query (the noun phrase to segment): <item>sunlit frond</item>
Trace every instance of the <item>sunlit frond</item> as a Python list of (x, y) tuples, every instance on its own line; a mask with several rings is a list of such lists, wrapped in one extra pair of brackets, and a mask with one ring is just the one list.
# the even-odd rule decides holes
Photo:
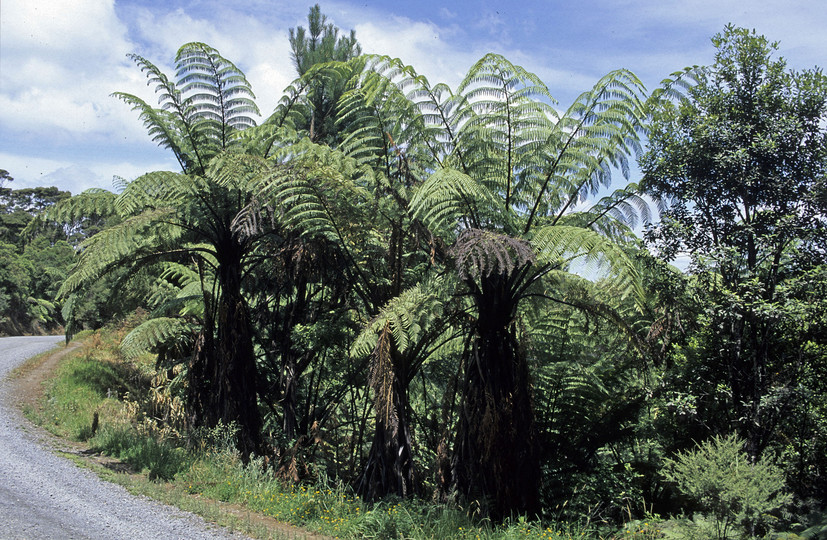
[(536, 251), (540, 262), (553, 265), (570, 267), (570, 262), (579, 265), (581, 272), (599, 277), (608, 273), (607, 277), (617, 283), (619, 290), (632, 292), (641, 299), (643, 294), (636, 265), (623, 248), (603, 235), (591, 229), (573, 226), (553, 225), (538, 228), (534, 232), (530, 240)]
[(147, 320), (128, 333), (121, 342), (120, 351), (127, 358), (133, 358), (149, 352), (157, 352), (161, 349), (172, 352), (177, 351), (181, 357), (187, 351), (191, 350), (195, 340), (196, 326), (180, 318), (160, 317)]

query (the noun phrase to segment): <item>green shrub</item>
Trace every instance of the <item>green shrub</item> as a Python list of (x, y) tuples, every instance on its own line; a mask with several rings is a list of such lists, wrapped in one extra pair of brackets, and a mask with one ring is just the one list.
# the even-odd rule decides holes
[(667, 460), (665, 471), (666, 478), (676, 483), (679, 490), (697, 502), (700, 507), (714, 519), (714, 532), (718, 539), (730, 538), (732, 533), (738, 536), (754, 536), (759, 526), (766, 525), (771, 513), (777, 510), (789, 501), (789, 496), (783, 491), (785, 479), (782, 471), (764, 457), (752, 464), (743, 449), (743, 441), (734, 435), (726, 437), (716, 437), (699, 445), (694, 450), (679, 454), (675, 460)]

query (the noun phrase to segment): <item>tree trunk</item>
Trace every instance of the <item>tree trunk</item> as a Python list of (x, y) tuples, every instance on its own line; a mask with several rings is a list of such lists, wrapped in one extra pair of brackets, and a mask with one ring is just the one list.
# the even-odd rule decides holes
[(479, 314), (464, 360), (464, 383), (457, 437), (452, 459), (451, 485), (472, 504), (478, 504), (482, 512), (497, 520), (520, 514), (538, 515), (540, 509), (539, 498), (540, 471), (530, 383), (527, 363), (519, 348), (513, 321), (516, 305), (503, 276), (493, 275), (483, 278), (482, 286), (475, 295)]
[(220, 412), (220, 420), (226, 424), (236, 422), (239, 428), (238, 439), (238, 448), (245, 459), (252, 453), (262, 454), (263, 450), (261, 435), (262, 421), (258, 407), (256, 381), (257, 374), (251, 329), (245, 303), (240, 290), (240, 273), (230, 271), (219, 310), (218, 323), (218, 363), (217, 405)]
[(368, 500), (377, 500), (389, 495), (396, 495), (403, 498), (413, 495), (416, 491), (415, 469), (413, 464), (411, 440), (408, 417), (407, 386), (398, 376), (394, 376), (390, 395), (391, 403), (376, 409), (376, 423), (373, 442), (362, 474), (357, 485), (357, 494)]
[(190, 372), (189, 402), (192, 409), (193, 422), (196, 426), (215, 427), (219, 422), (227, 425), (234, 424), (239, 428), (237, 446), (245, 462), (254, 453), (261, 454), (264, 449), (261, 437), (262, 422), (257, 401), (256, 379), (257, 375), (250, 320), (241, 290), (241, 258), (238, 250), (225, 249), (222, 253), (223, 257), (218, 269), (219, 293), (214, 339), (210, 304), (206, 306), (205, 326), (199, 339)]
[(294, 361), (292, 351), (288, 350), (282, 353), (283, 360), (280, 380), (281, 384), (281, 397), (280, 402), (283, 413), (283, 418), (282, 429), (285, 438), (291, 441), (298, 437), (298, 423), (296, 409), (298, 376), (296, 372), (296, 362)]

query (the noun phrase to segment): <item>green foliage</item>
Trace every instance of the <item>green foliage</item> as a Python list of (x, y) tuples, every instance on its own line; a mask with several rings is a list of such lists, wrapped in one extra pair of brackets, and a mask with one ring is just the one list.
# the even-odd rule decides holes
[(56, 290), (67, 274), (74, 261), (74, 252), (67, 240), (74, 239), (75, 232), (51, 222), (44, 222), (42, 215), (59, 202), (65, 201), (70, 194), (53, 187), (41, 187), (16, 190), (0, 186), (0, 285), (0, 334), (40, 333), (55, 330), (62, 322), (60, 303), (55, 303)]
[(782, 471), (765, 457), (751, 464), (744, 450), (744, 442), (735, 435), (725, 437), (717, 436), (697, 446), (696, 450), (683, 452), (675, 458), (666, 461), (665, 473), (668, 479), (676, 483), (680, 491), (695, 501), (703, 511), (707, 512), (715, 518), (717, 538), (729, 538), (731, 533), (752, 536), (766, 527), (773, 519), (770, 514), (777, 511), (790, 501), (790, 497), (784, 490), (785, 479)]
[(161, 317), (156, 317), (143, 322), (124, 337), (120, 345), (121, 353), (128, 358), (133, 358), (151, 351), (175, 358), (181, 358), (191, 351), (194, 332), (193, 325), (179, 318)]
[(429, 324), (440, 315), (442, 308), (439, 296), (443, 291), (443, 279), (437, 278), (418, 284), (392, 299), (382, 310), (364, 329), (352, 345), (351, 354), (356, 357), (369, 355), (375, 351), (383, 333), (389, 333), (393, 340), (393, 344), (397, 351), (403, 354), (412, 348), (417, 347), (429, 329)]
[(92, 450), (105, 453), (122, 461), (130, 466), (133, 470), (147, 473), (150, 480), (170, 480), (183, 471), (189, 468), (192, 458), (186, 454), (185, 450), (164, 439), (159, 439), (155, 437), (137, 432), (132, 426), (125, 426), (109, 426), (101, 430), (92, 442)]
[[(821, 411), (823, 386), (810, 377), (814, 370), (823, 374), (823, 346), (827, 337), (819, 314), (803, 321), (797, 283), (803, 280), (818, 291), (827, 245), (827, 225), (823, 194), (827, 160), (827, 79), (818, 68), (800, 71), (788, 70), (785, 60), (777, 56), (778, 45), (753, 32), (730, 25), (712, 39), (717, 51), (713, 65), (688, 69), (675, 75), (651, 100), (653, 119), (648, 151), (642, 158), (643, 186), (669, 203), (661, 223), (647, 232), (647, 238), (667, 262), (680, 253), (687, 253), (691, 260), (689, 290), (697, 306), (696, 331), (665, 380), (671, 391), (694, 402), (694, 414), (670, 420), (681, 425), (672, 446), (685, 449), (691, 439), (701, 440), (717, 433), (737, 432), (744, 440), (750, 458), (757, 461), (765, 452), (780, 456), (796, 495), (801, 501), (825, 499), (825, 485), (804, 471), (825, 470), (817, 442), (824, 427)], [(817, 310), (819, 302), (807, 295), (806, 304)]]

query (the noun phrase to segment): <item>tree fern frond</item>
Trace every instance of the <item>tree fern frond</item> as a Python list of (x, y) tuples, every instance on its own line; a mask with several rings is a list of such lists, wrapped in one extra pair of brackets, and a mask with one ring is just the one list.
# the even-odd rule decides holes
[(116, 207), (115, 202), (117, 197), (114, 193), (98, 188), (90, 188), (77, 195), (62, 200), (45, 210), (43, 214), (44, 219), (65, 223), (78, 222), (85, 218), (96, 217), (108, 217), (116, 214)]
[(475, 229), (467, 229), (462, 231), (450, 252), (456, 260), (456, 265), (460, 278), (464, 280), (470, 279), (474, 280), (494, 274), (508, 276), (515, 270), (535, 261), (535, 255), (530, 244), (526, 241), (490, 231)]
[(161, 207), (183, 207), (194, 195), (198, 187), (194, 177), (184, 174), (165, 171), (157, 171), (142, 175), (126, 185), (124, 189), (114, 202), (115, 207), (120, 215), (125, 216), (134, 215), (146, 209), (153, 209)]
[(430, 322), (441, 315), (444, 302), (444, 278), (433, 278), (420, 283), (408, 289), (387, 303), (376, 317), (367, 324), (351, 346), (350, 353), (352, 357), (363, 357), (376, 353), (377, 349), (382, 344), (382, 339), (391, 339), (383, 345), (387, 347), (392, 344), (400, 354), (404, 354), (412, 345), (418, 341)]
[(111, 95), (132, 106), (132, 110), (137, 111), (152, 140), (160, 146), (171, 150), (178, 161), (183, 170), (191, 160), (190, 152), (191, 146), (183, 137), (185, 131), (179, 123), (177, 117), (164, 109), (154, 109), (141, 99), (133, 95), (120, 92), (116, 92)]
[(531, 243), (537, 251), (539, 260), (544, 263), (559, 266), (575, 261), (582, 266), (584, 272), (593, 274), (604, 269), (608, 269), (611, 279), (618, 284), (620, 290), (632, 290), (638, 299), (643, 298), (643, 292), (637, 267), (622, 248), (594, 230), (578, 227), (553, 225), (537, 228), (531, 238)]
[(127, 358), (134, 358), (149, 352), (157, 352), (161, 349), (168, 351), (177, 351), (181, 357), (194, 346), (195, 326), (180, 318), (161, 317), (147, 320), (128, 333), (121, 342), (120, 351)]
[[(254, 102), (255, 96), (249, 83), (241, 70), (230, 61), (225, 58), (215, 49), (203, 43), (193, 42), (181, 46), (176, 55), (176, 84), (181, 94), (187, 96), (183, 102), (183, 107), (190, 111), (195, 122), (206, 118), (214, 120), (217, 124), (211, 131), (211, 139), (221, 148), (227, 148), (235, 140), (233, 136), (238, 126), (253, 126), (257, 123), (251, 115), (259, 116), (260, 112)], [(243, 107), (238, 107), (237, 103), (242, 103)]]
[(157, 245), (153, 240), (161, 238), (172, 246), (180, 236), (180, 230), (161, 224), (174, 214), (174, 210), (166, 208), (146, 212), (130, 218), (91, 237), (81, 244), (80, 256), (74, 269), (61, 286), (57, 296), (64, 298), (98, 278), (112, 267), (127, 261), (132, 262), (146, 248)]
[(441, 168), (429, 176), (416, 190), (409, 206), (413, 216), (421, 221), (430, 229), (446, 238), (456, 234), (458, 224), (462, 218), (468, 217), (470, 226), (479, 227), (482, 223), (480, 216), (480, 207), (500, 207), (499, 199), (488, 189), (466, 174), (452, 168)]
[[(370, 193), (359, 183), (374, 178), (372, 171), (359, 165), (356, 161), (340, 152), (325, 146), (315, 144), (306, 140), (296, 145), (281, 149), (275, 154), (274, 159), (290, 160), (288, 164), (272, 168), (267, 174), (259, 177), (255, 187), (258, 199), (264, 204), (276, 208), (280, 219), (286, 226), (300, 231), (303, 236), (320, 236), (342, 244), (350, 241), (344, 231), (356, 208), (370, 200)], [(343, 212), (346, 207), (351, 210)]]
[(660, 86), (653, 91), (647, 103), (649, 109), (662, 103), (670, 101), (681, 101), (687, 98), (687, 91), (698, 84), (707, 74), (707, 67), (695, 65), (673, 73), (661, 82)]
[(261, 176), (266, 175), (272, 167), (272, 164), (262, 157), (244, 153), (224, 152), (211, 159), (207, 172), (208, 178), (220, 186), (246, 193), (251, 192), (253, 186)]
[[(580, 95), (559, 119), (545, 144), (546, 164), (543, 173), (543, 179), (539, 184), (523, 231), (528, 233), (540, 213), (554, 213), (555, 223), (578, 202), (590, 194), (596, 193), (600, 187), (608, 185), (611, 180), (611, 167), (619, 167), (624, 175), (628, 175), (628, 155), (639, 153), (645, 113), (642, 98), (644, 90), (642, 83), (628, 70), (618, 70), (609, 73), (598, 81), (592, 89)], [(565, 182), (554, 182), (565, 177)]]

